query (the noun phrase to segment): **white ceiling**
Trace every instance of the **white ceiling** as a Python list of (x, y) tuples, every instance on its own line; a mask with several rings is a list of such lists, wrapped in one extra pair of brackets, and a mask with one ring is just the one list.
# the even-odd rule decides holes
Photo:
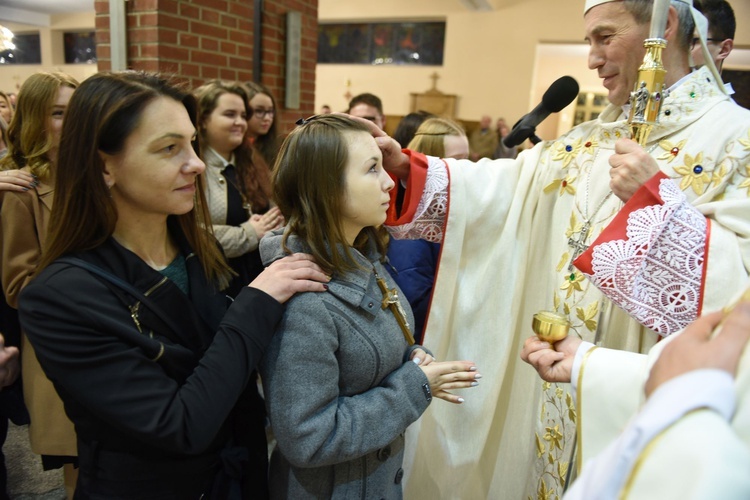
[(85, 12), (94, 10), (94, 0), (0, 0), (0, 12), (5, 7), (38, 13), (47, 14), (55, 14), (69, 12)]

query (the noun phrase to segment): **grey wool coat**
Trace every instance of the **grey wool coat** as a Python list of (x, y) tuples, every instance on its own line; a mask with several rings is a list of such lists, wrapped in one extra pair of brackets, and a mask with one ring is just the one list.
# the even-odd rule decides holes
[[(382, 294), (376, 282), (373, 268), (387, 281), (389, 289), (397, 286), (379, 262), (375, 252), (366, 257), (354, 250), (355, 257), (364, 268), (331, 278), (328, 292), (308, 292), (295, 295), (288, 303), (282, 320), (261, 365), (261, 370), (268, 412), (277, 443), (271, 459), (270, 477), (271, 497), (275, 499), (400, 499), (402, 495), (404, 432), (427, 408), (431, 399), (427, 378), (419, 367), (407, 359), (411, 352), (391, 310), (381, 310)], [(261, 240), (260, 251), (265, 265), (283, 256), (280, 234), (272, 234)], [(290, 237), (286, 244), (293, 252), (305, 251), (306, 247), (297, 237)], [(400, 299), (412, 325), (413, 319), (407, 301)]]

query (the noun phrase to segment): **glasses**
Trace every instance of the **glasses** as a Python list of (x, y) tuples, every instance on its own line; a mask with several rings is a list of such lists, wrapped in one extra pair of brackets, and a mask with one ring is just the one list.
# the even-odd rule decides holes
[[(695, 47), (697, 43), (698, 45), (700, 42), (700, 38), (696, 37), (692, 39), (692, 46)], [(706, 42), (721, 42), (722, 40), (714, 38), (706, 38)]]
[(273, 118), (275, 114), (275, 110), (273, 109), (268, 109), (258, 108), (252, 110), (252, 114), (255, 118), (262, 119), (268, 116), (272, 118)]

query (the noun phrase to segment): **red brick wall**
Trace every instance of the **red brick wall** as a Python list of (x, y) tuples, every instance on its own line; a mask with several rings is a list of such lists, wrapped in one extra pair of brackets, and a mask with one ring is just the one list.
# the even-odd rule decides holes
[[(195, 87), (212, 78), (246, 81), (252, 80), (254, 38), (253, 33), (253, 0), (131, 0), (126, 3), (127, 14), (128, 68), (171, 73)], [(312, 115), (314, 111), (315, 67), (317, 52), (317, 18), (318, 0), (265, 0), (262, 21), (262, 61), (261, 82), (269, 88), (277, 101), (280, 132), (288, 131), (299, 117)], [(291, 10), (302, 12), (302, 56), (300, 109), (288, 110), (284, 109), (286, 13)], [(108, 0), (95, 0), (98, 66), (100, 70), (111, 69)]]

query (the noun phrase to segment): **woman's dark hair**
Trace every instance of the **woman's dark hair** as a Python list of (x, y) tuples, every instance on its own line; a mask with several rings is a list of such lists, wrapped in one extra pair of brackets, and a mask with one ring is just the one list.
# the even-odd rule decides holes
[(406, 148), (413, 138), (418, 128), (426, 119), (434, 117), (434, 115), (425, 111), (419, 111), (410, 113), (402, 118), (392, 136), (401, 146), (402, 148)]
[[(279, 150), (278, 124), (278, 116), (275, 114), (274, 119), (267, 133), (254, 139), (254, 146), (260, 154), (267, 165), (271, 166), (275, 163)], [(268, 96), (272, 102), (274, 111), (278, 114), (278, 108), (276, 100), (268, 88), (261, 84), (256, 82), (248, 82), (244, 84), (247, 90), (247, 99), (248, 105), (256, 94), (263, 94)], [(251, 119), (250, 114), (247, 119)]]
[[(196, 124), (197, 110), (195, 98), (161, 75), (134, 71), (98, 73), (86, 79), (74, 93), (70, 101), (61, 136), (55, 187), (55, 207), (51, 215), (48, 243), (42, 254), (40, 270), (59, 257), (68, 253), (92, 249), (102, 244), (114, 231), (118, 216), (117, 209), (103, 178), (104, 164), (101, 154), (115, 155), (122, 151), (128, 138), (139, 126), (143, 110), (157, 98), (170, 98), (184, 105), (193, 124)], [(206, 207), (202, 176), (198, 176), (194, 208), (185, 214), (169, 216), (178, 224), (204, 268), (207, 278), (221, 289), (227, 284), (232, 274), (210, 230), (210, 219)]]

